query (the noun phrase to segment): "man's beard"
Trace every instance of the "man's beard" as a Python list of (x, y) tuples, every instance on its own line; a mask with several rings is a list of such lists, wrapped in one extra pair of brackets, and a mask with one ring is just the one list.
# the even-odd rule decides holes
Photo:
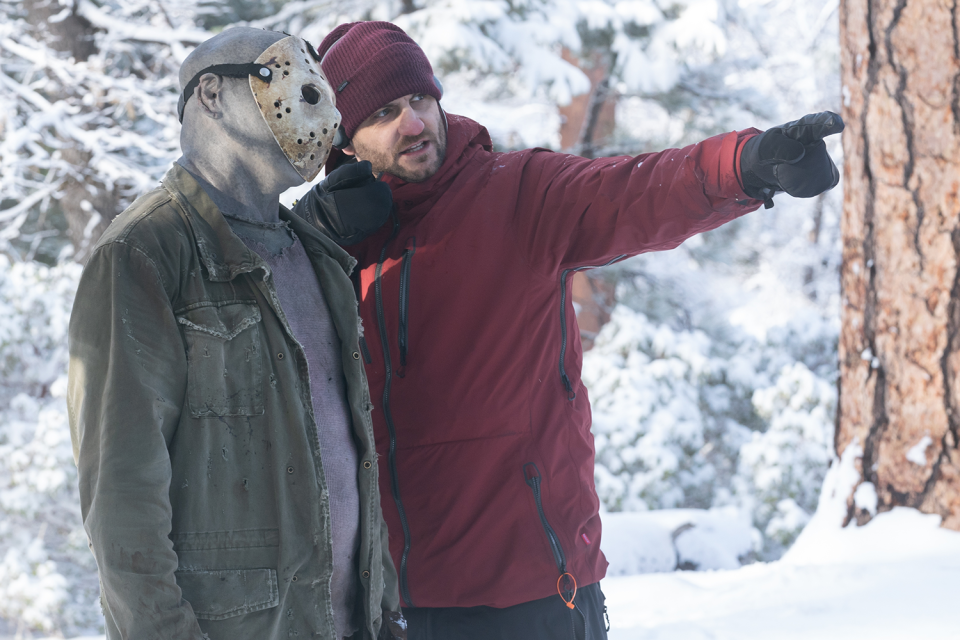
[[(357, 158), (371, 162), (374, 174), (386, 173), (411, 183), (417, 183), (425, 181), (434, 175), (442, 165), (445, 159), (446, 149), (446, 130), (441, 121), (439, 130), (436, 135), (406, 137), (400, 140), (392, 152), (384, 152), (368, 148), (354, 141), (354, 146)], [(431, 161), (427, 156), (414, 169), (406, 169), (399, 164), (400, 151), (422, 141), (428, 141), (436, 150), (436, 157)]]

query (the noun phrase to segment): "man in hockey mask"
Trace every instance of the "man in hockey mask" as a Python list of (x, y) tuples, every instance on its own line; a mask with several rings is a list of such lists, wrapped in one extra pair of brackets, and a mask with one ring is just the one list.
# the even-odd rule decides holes
[(356, 262), (329, 239), (279, 205), (279, 193), (318, 175), (341, 119), (314, 49), (300, 37), (235, 27), (203, 43), (184, 61), (180, 74), (181, 157), (156, 187), (119, 216), (100, 240), (83, 273), (70, 324), (69, 412), (85, 528), (99, 568), (107, 637), (184, 639), (387, 638), (402, 635), (396, 581), (381, 514), (367, 383), (357, 347), (360, 330), (350, 272)]

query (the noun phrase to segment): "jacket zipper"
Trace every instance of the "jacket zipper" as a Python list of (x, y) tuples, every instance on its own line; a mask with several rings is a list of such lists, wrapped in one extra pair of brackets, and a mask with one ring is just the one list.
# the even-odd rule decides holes
[(568, 400), (573, 401), (577, 395), (573, 390), (572, 385), (565, 369), (565, 354), (567, 343), (567, 326), (565, 313), (566, 291), (566, 285), (567, 277), (570, 272), (576, 272), (589, 269), (606, 267), (626, 257), (625, 253), (601, 265), (594, 265), (569, 268), (563, 271), (561, 275), (561, 288), (560, 311), (561, 333), (561, 344), (559, 360), (559, 370), (562, 381), (568, 394)]
[(364, 360), (365, 364), (372, 364), (372, 357), (367, 344), (365, 337), (361, 336), (359, 340), (360, 347)]
[(565, 555), (558, 537), (546, 517), (542, 503), (542, 492), (541, 487), (542, 479), (538, 468), (535, 463), (531, 462), (523, 465), (523, 471), (526, 484), (530, 487), (533, 492), (541, 523), (549, 542), (559, 574), (566, 574), (566, 562)]
[(400, 355), (400, 368), (397, 372), (399, 377), (404, 377), (404, 369), (407, 363), (408, 341), (409, 284), (412, 259), (416, 251), (416, 237), (411, 237), (408, 241), (407, 247), (403, 254), (400, 277), (399, 310), (399, 335), (398, 339)]
[(375, 292), (377, 316), (385, 369), (384, 391), (382, 400), (384, 413), (389, 432), (388, 466), (390, 471), (393, 497), (399, 514), (404, 538), (404, 546), (399, 569), (399, 582), (402, 596), (408, 606), (414, 606), (410, 595), (407, 576), (407, 559), (411, 544), (410, 531), (404, 507), (400, 496), (396, 458), (396, 432), (390, 408), (390, 393), (392, 374), (392, 366), (386, 329), (382, 295), (382, 269), (388, 245), (396, 237), (399, 230), (399, 221), (394, 217), (394, 230), (382, 248), (375, 272)]

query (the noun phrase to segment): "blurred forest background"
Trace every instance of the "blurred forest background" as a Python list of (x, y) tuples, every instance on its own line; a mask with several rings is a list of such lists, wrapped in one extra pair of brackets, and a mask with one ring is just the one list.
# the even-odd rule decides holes
[[(82, 263), (111, 219), (156, 183), (179, 152), (176, 112), (178, 65), (194, 46), (224, 28), (240, 24), (294, 33), (317, 44), (337, 23), (365, 19), (391, 20), (407, 30), (425, 49), (445, 87), (444, 107), (485, 124), (500, 150), (539, 146), (593, 157), (638, 153), (689, 144), (715, 133), (754, 126), (761, 129), (821, 110), (841, 111), (837, 0), (0, 0), (0, 617), (18, 629), (70, 635), (101, 632), (96, 569), (81, 525), (65, 405), (66, 325)], [(837, 403), (841, 189), (804, 201), (780, 197), (776, 205), (691, 240), (672, 252), (647, 255), (579, 277), (576, 287), (586, 352), (583, 372), (594, 408), (598, 491), (607, 512), (690, 508), (708, 510), (743, 523), (751, 537), (738, 562), (776, 559), (788, 548), (813, 513), (833, 451)], [(839, 138), (827, 143), (838, 164), (842, 155)], [(682, 568), (716, 568), (690, 560)]]

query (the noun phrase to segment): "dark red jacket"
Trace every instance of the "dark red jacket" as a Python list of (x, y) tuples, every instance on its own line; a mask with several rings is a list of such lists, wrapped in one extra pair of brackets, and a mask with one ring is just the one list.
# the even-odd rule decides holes
[(373, 415), (381, 475), (382, 506), (405, 605), (423, 607), (509, 606), (556, 594), (560, 571), (569, 571), (582, 586), (601, 580), (607, 564), (600, 550), (601, 529), (594, 479), (594, 451), (589, 400), (580, 380), (582, 350), (570, 293), (572, 272), (644, 252), (671, 249), (694, 234), (709, 230), (757, 208), (761, 202), (745, 197), (734, 170), (739, 146), (755, 132), (728, 133), (683, 149), (639, 156), (590, 160), (537, 149), (495, 154), (485, 128), (468, 119), (450, 114), (447, 157), (437, 175), (418, 185), (390, 178), (398, 219), (350, 250), (359, 261), (360, 310), (365, 329), (364, 354), (375, 409)]

